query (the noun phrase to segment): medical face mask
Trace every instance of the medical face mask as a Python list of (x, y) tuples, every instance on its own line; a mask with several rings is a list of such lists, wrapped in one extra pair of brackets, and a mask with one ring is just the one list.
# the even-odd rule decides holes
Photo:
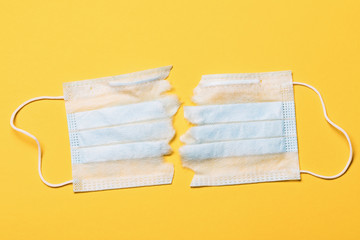
[[(203, 76), (199, 84), (194, 91), (193, 101), (199, 106), (187, 106), (184, 110), (185, 117), (191, 123), (195, 125), (179, 139), (186, 144), (180, 150), (183, 166), (191, 169), (196, 173), (190, 186), (213, 186), (289, 180), (300, 180), (300, 174), (305, 173), (327, 179), (334, 179), (345, 173), (352, 161), (352, 149), (350, 140), (346, 132), (330, 120), (327, 116), (324, 103), (319, 92), (308, 84), (292, 82), (292, 75), (290, 71), (278, 72), (241, 74), (231, 74), (209, 75)], [(300, 170), (298, 158), (298, 148), (293, 89), (293, 85), (305, 86), (313, 90), (319, 95), (323, 108), (326, 120), (345, 135), (350, 145), (350, 156), (345, 168), (339, 174), (332, 176), (324, 176), (304, 170)]]
[[(171, 66), (138, 72), (116, 76), (89, 80), (64, 83), (64, 96), (56, 97), (42, 97), (31, 99), (19, 106), (13, 114), (10, 121), (11, 125), (14, 129), (27, 135), (34, 139), (38, 145), (39, 173), (41, 180), (50, 187), (58, 187), (73, 183), (74, 192), (90, 191), (165, 184), (171, 184), (173, 176), (174, 169), (172, 164), (164, 162), (163, 156), (171, 153), (169, 142), (173, 137), (175, 132), (172, 126), (172, 117), (177, 111), (180, 105), (176, 96), (165, 94), (172, 88), (166, 79), (170, 72)], [(51, 184), (44, 179), (41, 172), (41, 149), (40, 144), (36, 137), (21, 129), (17, 128), (14, 124), (14, 120), (18, 111), (28, 103), (45, 99), (64, 99), (65, 103), (70, 141), (72, 169), (73, 180), (58, 184)]]

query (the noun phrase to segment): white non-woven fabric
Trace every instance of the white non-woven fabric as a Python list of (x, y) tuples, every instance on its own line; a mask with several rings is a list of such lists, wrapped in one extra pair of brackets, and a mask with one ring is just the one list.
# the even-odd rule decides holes
[[(130, 94), (134, 96), (140, 97), (144, 95), (148, 96), (153, 99), (171, 89), (171, 86), (167, 80), (165, 80), (168, 76), (173, 66), (166, 66), (158, 68), (115, 76), (105, 77), (94, 79), (79, 81), (65, 83), (63, 84), (65, 100), (70, 101), (85, 99), (89, 98), (99, 100), (97, 97), (101, 99), (106, 98), (106, 96), (120, 96), (124, 100), (128, 100), (126, 96)], [(145, 99), (140, 98), (136, 102), (140, 101)], [(67, 110), (72, 108), (67, 107)]]

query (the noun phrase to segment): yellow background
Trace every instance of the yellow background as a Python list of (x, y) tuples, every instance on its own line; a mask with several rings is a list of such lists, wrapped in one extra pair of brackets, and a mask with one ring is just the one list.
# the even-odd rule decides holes
[[(324, 1), (305, 0), (297, 1), (226, 1), (165, 0), (137, 1), (67, 1), (10, 1), (2, 0), (0, 7), (0, 90), (0, 137), (1, 155), (0, 180), (0, 239), (243, 239), (360, 239), (360, 168), (357, 154), (349, 171), (338, 180), (326, 181), (304, 174), (301, 181), (266, 183), (219, 187), (189, 188), (193, 173), (182, 168), (178, 153), (179, 137), (189, 128), (181, 108), (173, 121), (178, 134), (172, 144), (175, 153), (166, 159), (175, 164), (175, 177), (172, 185), (74, 194), (71, 186), (56, 189), (48, 188), (40, 181), (37, 171), (37, 151), (35, 143), (27, 137), (12, 130), (8, 122), (12, 111), (22, 102), (32, 97), (46, 95), (62, 95), (62, 82), (73, 81), (115, 75), (168, 65), (174, 66), (169, 79), (176, 93), (186, 105), (190, 104), (193, 89), (198, 83), (202, 74), (292, 70), (294, 81), (306, 82), (318, 88), (324, 96), (330, 118), (350, 133), (355, 150), (359, 149), (360, 34), (360, 0)], [(324, 121), (318, 97), (308, 89), (296, 86), (295, 95), (301, 168), (324, 174), (335, 174), (343, 168), (348, 156), (348, 147), (344, 137)], [(39, 138), (44, 148), (43, 172), (47, 180), (55, 183), (71, 179), (70, 153), (64, 105), (62, 101), (41, 101), (28, 106), (18, 115), (17, 124)]]

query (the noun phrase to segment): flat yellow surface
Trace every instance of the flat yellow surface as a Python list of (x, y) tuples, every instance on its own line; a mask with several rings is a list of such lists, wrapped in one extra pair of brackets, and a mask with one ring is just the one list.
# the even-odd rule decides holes
[[(0, 92), (0, 134), (1, 158), (0, 239), (207, 239), (360, 239), (360, 170), (358, 157), (360, 126), (360, 73), (360, 0), (244, 1), (197, 1), (193, 0), (111, 1), (8, 1), (2, 0), (0, 4)], [(37, 151), (35, 143), (29, 138), (12, 130), (8, 122), (12, 111), (22, 102), (33, 97), (45, 95), (62, 95), (62, 82), (103, 77), (163, 66), (174, 65), (169, 79), (176, 93), (187, 106), (191, 103), (192, 92), (203, 74), (293, 70), (294, 81), (306, 82), (318, 88), (324, 96), (330, 118), (348, 131), (353, 141), (356, 156), (350, 170), (340, 179), (328, 181), (305, 175), (298, 181), (253, 184), (221, 187), (189, 188), (193, 172), (182, 168), (178, 150), (181, 145), (179, 138), (189, 127), (181, 108), (173, 121), (178, 134), (171, 144), (175, 153), (166, 159), (175, 164), (175, 177), (172, 185), (74, 194), (71, 186), (55, 189), (47, 187), (40, 181), (37, 171)], [(324, 121), (319, 98), (308, 89), (296, 86), (295, 95), (301, 168), (324, 174), (335, 174), (343, 168), (348, 156), (348, 147), (344, 137)], [(43, 171), (46, 179), (54, 183), (71, 179), (70, 151), (64, 105), (63, 101), (42, 101), (30, 105), (18, 115), (17, 124), (37, 136), (44, 147)]]

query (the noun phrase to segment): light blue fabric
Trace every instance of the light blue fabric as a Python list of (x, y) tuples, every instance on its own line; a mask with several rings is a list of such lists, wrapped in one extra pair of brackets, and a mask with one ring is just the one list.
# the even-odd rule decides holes
[(78, 148), (78, 163), (102, 162), (107, 161), (125, 160), (132, 159), (151, 158), (156, 157), (160, 157), (167, 154), (171, 154), (171, 149), (169, 145), (166, 141), (154, 141), (150, 142), (145, 142), (122, 144), (117, 144), (100, 146), (85, 148)]
[(190, 106), (184, 107), (184, 111), (185, 117), (190, 122), (194, 124), (206, 124), (219, 123), (236, 122), (251, 121), (268, 120), (272, 120), (283, 119), (283, 102), (262, 102), (260, 103), (248, 103), (236, 104), (214, 105), (194, 106)]
[(159, 120), (152, 122), (129, 124), (105, 128), (100, 128), (80, 131), (76, 133), (70, 131), (70, 134), (77, 134), (77, 146), (81, 147), (101, 145), (107, 144), (120, 143), (125, 143), (141, 141), (162, 140), (170, 141), (174, 137), (175, 132), (172, 126), (172, 119), (166, 119), (162, 120)]
[(96, 128), (130, 123), (153, 120), (157, 119), (168, 118), (175, 114), (179, 106), (177, 98), (172, 96), (170, 96), (165, 98), (154, 101), (143, 102), (134, 104), (124, 105), (117, 106), (88, 111), (74, 113), (68, 114), (68, 118), (73, 118), (76, 120), (76, 124), (77, 130)]
[(197, 144), (187, 145), (183, 146), (180, 150), (181, 157), (185, 160), (203, 160), (215, 158), (237, 157), (251, 155), (271, 154), (280, 153), (286, 152), (286, 138), (281, 137), (279, 138), (253, 139), (235, 141), (231, 141), (211, 143)]
[(236, 123), (220, 124), (208, 125), (196, 126), (189, 129), (180, 139), (183, 142), (187, 144), (195, 144), (212, 142), (219, 141), (234, 140), (247, 139), (258, 138), (281, 137), (285, 135), (284, 131), (283, 120), (272, 120), (270, 121), (262, 121), (248, 122)]

